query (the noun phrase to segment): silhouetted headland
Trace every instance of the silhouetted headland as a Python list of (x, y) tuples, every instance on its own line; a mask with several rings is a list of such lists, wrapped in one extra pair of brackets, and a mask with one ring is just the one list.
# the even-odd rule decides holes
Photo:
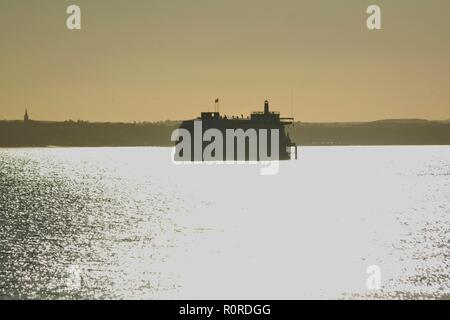
[[(147, 123), (97, 123), (81, 121), (73, 121), (57, 122), (26, 120), (28, 121), (0, 121), (0, 147), (16, 147), (77, 146), (87, 147), (108, 146), (172, 146), (174, 142), (170, 141), (171, 133), (180, 126), (181, 121), (170, 121)], [(383, 120), (371, 122), (345, 123), (312, 123), (296, 122), (287, 128), (290, 138), (298, 145), (313, 146), (334, 145), (338, 146), (343, 145), (450, 145), (450, 121), (412, 120)]]

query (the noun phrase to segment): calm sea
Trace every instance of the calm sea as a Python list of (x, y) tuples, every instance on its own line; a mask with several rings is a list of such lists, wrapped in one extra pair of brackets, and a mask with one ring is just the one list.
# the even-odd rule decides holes
[[(279, 173), (273, 176), (261, 176), (258, 165), (175, 165), (170, 161), (170, 148), (54, 148), (0, 149), (0, 298), (156, 298), (250, 298), (257, 299), (298, 298), (409, 297), (441, 298), (450, 296), (450, 147), (301, 147), (299, 151), (299, 160), (281, 163)], [(370, 285), (374, 268), (379, 289)]]

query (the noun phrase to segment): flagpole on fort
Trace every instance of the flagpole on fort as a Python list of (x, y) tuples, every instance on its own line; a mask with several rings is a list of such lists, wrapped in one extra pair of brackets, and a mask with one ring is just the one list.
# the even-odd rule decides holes
[(219, 112), (219, 98), (216, 98), (215, 101), (215, 105), (214, 112)]
[(291, 88), (291, 117), (293, 118), (294, 100), (294, 95), (293, 88)]

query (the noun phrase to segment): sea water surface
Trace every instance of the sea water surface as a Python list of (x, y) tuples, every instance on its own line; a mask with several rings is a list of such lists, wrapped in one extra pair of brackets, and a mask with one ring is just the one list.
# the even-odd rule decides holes
[[(97, 299), (233, 298), (237, 299), (362, 298), (449, 298), (450, 291), (450, 147), (299, 147), (299, 160), (282, 162), (277, 175), (261, 177), (259, 165), (176, 165), (170, 160), (171, 148), (54, 148), (0, 149), (0, 299), (20, 298)], [(368, 284), (370, 265), (379, 269), (379, 290)]]

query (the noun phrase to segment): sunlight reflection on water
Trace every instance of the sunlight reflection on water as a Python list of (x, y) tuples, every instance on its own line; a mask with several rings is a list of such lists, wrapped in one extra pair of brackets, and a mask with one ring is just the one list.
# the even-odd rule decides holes
[[(298, 161), (282, 162), (277, 176), (260, 176), (258, 167), (250, 165), (173, 165), (169, 148), (56, 148), (0, 149), (0, 298), (326, 298), (406, 296), (441, 297), (450, 295), (450, 147), (301, 147)], [(382, 270), (382, 291), (369, 292), (366, 286), (366, 267), (377, 264)]]

